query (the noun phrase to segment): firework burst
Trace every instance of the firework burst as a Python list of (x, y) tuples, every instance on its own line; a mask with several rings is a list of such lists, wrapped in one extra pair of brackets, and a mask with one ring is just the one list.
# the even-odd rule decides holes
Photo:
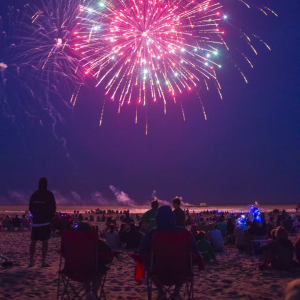
[(16, 42), (16, 48), (15, 59), (19, 62), (22, 72), (27, 73), (28, 81), (41, 82), (40, 87), (56, 92), (60, 93), (58, 86), (64, 85), (64, 90), (71, 90), (75, 89), (83, 83), (83, 72), (80, 68), (79, 59), (70, 44), (71, 34), (77, 26), (76, 19), (79, 5), (85, 1), (81, 0), (72, 0), (66, 1), (52, 0), (42, 1), (39, 6), (31, 5), (25, 6), (22, 19), (18, 23), (14, 35)]
[[(132, 102), (145, 105), (148, 100), (156, 101), (162, 99), (166, 112), (166, 104), (168, 98), (176, 102), (176, 97), (186, 90), (191, 90), (203, 83), (208, 89), (208, 82), (213, 82), (222, 99), (221, 86), (217, 78), (217, 71), (221, 66), (218, 56), (221, 46), (229, 49), (223, 37), (225, 32), (220, 28), (221, 21), (227, 22), (227, 16), (222, 13), (222, 4), (209, 0), (200, 1), (176, 0), (121, 0), (105, 1), (96, 4), (92, 1), (88, 5), (79, 7), (79, 13), (78, 17), (79, 29), (74, 32), (74, 49), (83, 56), (82, 62), (86, 74), (91, 73), (97, 80), (97, 85), (105, 83), (106, 92), (112, 100), (117, 99), (119, 103), (119, 111), (123, 104)], [(257, 54), (247, 35), (242, 31), (242, 37)], [(246, 78), (238, 66), (237, 68), (247, 83)], [(243, 57), (252, 65), (249, 59), (242, 53)]]

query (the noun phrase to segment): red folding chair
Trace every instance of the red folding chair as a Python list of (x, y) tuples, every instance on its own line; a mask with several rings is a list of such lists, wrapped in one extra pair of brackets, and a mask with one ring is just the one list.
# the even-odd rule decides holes
[[(98, 271), (98, 235), (97, 231), (81, 233), (65, 230), (62, 233), (61, 243), (60, 260), (58, 284), (57, 295), (57, 299), (66, 299), (82, 299), (84, 295), (92, 289), (93, 283), (97, 280), (101, 280), (100, 287), (100, 300), (102, 296), (105, 300), (104, 287), (107, 272), (101, 275)], [(60, 286), (62, 282), (63, 288), (61, 295), (60, 293)], [(62, 269), (62, 258), (64, 258), (64, 265)]]
[[(192, 255), (191, 248), (191, 234), (189, 231), (177, 232), (173, 232), (153, 231), (152, 236), (152, 243), (150, 263), (150, 267), (147, 273), (148, 299), (151, 300), (152, 296), (152, 289), (153, 281), (161, 286), (167, 295), (171, 296), (173, 291), (174, 294), (179, 293), (181, 287), (185, 284), (185, 296), (187, 295), (188, 299), (194, 299), (193, 284)], [(175, 286), (173, 290), (172, 292), (172, 286)]]

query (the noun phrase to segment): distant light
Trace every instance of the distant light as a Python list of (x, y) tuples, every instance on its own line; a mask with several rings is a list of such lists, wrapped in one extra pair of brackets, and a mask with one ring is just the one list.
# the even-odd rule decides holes
[(181, 48), (181, 51), (184, 52), (186, 50), (183, 48)]
[(176, 76), (178, 76), (178, 73), (176, 72), (173, 74)]
[(144, 32), (143, 31), (142, 36), (146, 37), (147, 36), (147, 32)]
[(207, 66), (208, 66), (208, 63), (207, 62), (203, 63)]
[(221, 65), (217, 66), (220, 68), (221, 68)]
[(98, 4), (102, 7), (105, 6), (103, 2), (101, 2)]
[(209, 58), (210, 56), (210, 54), (207, 54), (206, 57)]
[(92, 12), (94, 10), (92, 8), (88, 8), (88, 12)]
[(227, 19), (227, 16), (225, 15), (222, 17), (225, 19)]
[(218, 51), (216, 51), (215, 50), (214, 55), (217, 55), (218, 53)]

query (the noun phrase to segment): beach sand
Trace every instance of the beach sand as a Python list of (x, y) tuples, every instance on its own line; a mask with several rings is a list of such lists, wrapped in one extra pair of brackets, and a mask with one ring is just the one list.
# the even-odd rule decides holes
[[(205, 271), (199, 272), (195, 266), (195, 299), (282, 299), (282, 294), (288, 282), (300, 276), (300, 274), (274, 270), (262, 271), (258, 270), (259, 257), (239, 254), (234, 246), (226, 246), (226, 252), (217, 254), (218, 264), (208, 264)], [(48, 268), (41, 268), (41, 242), (38, 243), (36, 251), (36, 263), (34, 267), (28, 269), (30, 236), (30, 232), (26, 231), (20, 232), (10, 232), (2, 231), (0, 234), (0, 252), (14, 263), (12, 269), (0, 270), (0, 300), (9, 299), (56, 299), (59, 263), (59, 256), (57, 252), (60, 246), (60, 235), (53, 235), (49, 242), (48, 262), (52, 266)], [(123, 253), (119, 262), (115, 258), (109, 271), (105, 288), (107, 299), (147, 299), (147, 290), (146, 285), (138, 285), (134, 280), (134, 263), (127, 253)]]
[[(205, 271), (200, 271), (194, 266), (195, 275), (194, 290), (195, 299), (229, 299), (263, 299), (267, 300), (282, 299), (283, 292), (287, 284), (292, 280), (300, 277), (300, 272), (291, 272), (270, 270), (261, 272), (258, 267), (261, 257), (252, 255), (240, 254), (234, 245), (226, 246), (226, 251), (222, 253), (216, 253), (218, 264), (207, 264)], [(29, 258), (30, 232), (26, 229), (22, 231), (0, 231), (0, 253), (14, 263), (12, 269), (0, 270), (0, 299), (56, 299), (58, 278), (59, 262), (60, 235), (52, 234), (49, 243), (47, 262), (52, 266), (48, 268), (41, 268), (41, 242), (38, 242), (36, 250), (36, 262), (34, 267), (28, 269)], [(107, 280), (105, 286), (106, 299), (147, 299), (147, 286), (138, 284), (134, 281), (135, 263), (125, 251), (118, 259), (115, 258), (107, 275)], [(105, 228), (105, 223), (95, 221), (90, 223), (99, 226), (99, 231)], [(155, 291), (152, 299), (156, 299), (157, 292)], [(91, 214), (82, 214), (88, 218)], [(98, 216), (94, 214), (95, 220)], [(120, 221), (116, 222), (120, 225)]]

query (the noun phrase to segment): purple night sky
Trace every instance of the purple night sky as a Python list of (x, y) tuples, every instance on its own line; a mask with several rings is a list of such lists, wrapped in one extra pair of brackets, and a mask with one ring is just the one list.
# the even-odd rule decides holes
[[(252, 14), (241, 15), (239, 21), (247, 24), (273, 48), (271, 52), (262, 45), (258, 46), (258, 56), (251, 55), (252, 69), (243, 61), (240, 65), (250, 84), (245, 84), (244, 80), (226, 57), (219, 75), (224, 100), (221, 101), (215, 89), (199, 91), (209, 120), (204, 120), (200, 102), (192, 91), (181, 95), (187, 121), (183, 121), (180, 105), (169, 102), (165, 116), (162, 102), (150, 103), (147, 108), (148, 122), (148, 136), (145, 135), (145, 113), (141, 111), (138, 117), (138, 123), (134, 125), (135, 105), (126, 105), (118, 115), (118, 103), (107, 100), (102, 127), (98, 126), (104, 97), (103, 88), (83, 88), (73, 111), (61, 104), (59, 97), (53, 94), (48, 97), (58, 108), (65, 121), (56, 123), (55, 136), (52, 131), (53, 120), (42, 108), (38, 117), (31, 118), (20, 110), (12, 111), (9, 116), (2, 109), (0, 119), (0, 204), (27, 203), (26, 195), (37, 188), (38, 179), (42, 176), (48, 176), (49, 189), (58, 191), (71, 201), (76, 201), (78, 195), (93, 204), (91, 195), (98, 191), (104, 199), (113, 200), (115, 196), (109, 186), (113, 186), (141, 204), (151, 199), (154, 189), (159, 199), (171, 200), (175, 196), (183, 197), (184, 202), (195, 203), (250, 203), (256, 201), (263, 203), (284, 203), (299, 202), (299, 152), (299, 120), (300, 44), (299, 1), (266, 1), (279, 17), (260, 17), (255, 23), (251, 18)], [(22, 103), (30, 103), (29, 95), (19, 95)], [(10, 0), (0, 4), (1, 11), (10, 3), (22, 3)], [(232, 9), (228, 15), (237, 18), (239, 11)], [(17, 89), (10, 94), (18, 93)]]

